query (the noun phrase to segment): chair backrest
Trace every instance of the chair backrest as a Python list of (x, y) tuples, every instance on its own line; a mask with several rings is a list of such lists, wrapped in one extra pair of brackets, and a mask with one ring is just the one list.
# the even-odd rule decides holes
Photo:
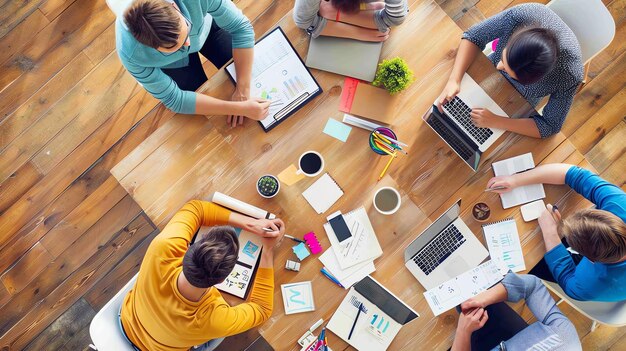
[(106, 0), (107, 5), (116, 16), (116, 17), (121, 18), (123, 15), (123, 13), (134, 0)]
[(553, 0), (547, 6), (553, 11), (567, 24), (577, 37), (581, 48), (582, 56), (582, 60), (585, 64), (610, 44), (615, 35), (615, 21), (606, 7), (601, 0)]
[(100, 351), (134, 351), (133, 345), (129, 344), (119, 327), (118, 314), (120, 307), (128, 291), (134, 286), (137, 276), (136, 274), (95, 316), (92, 321), (89, 329), (91, 338), (94, 346)]
[(626, 324), (626, 301), (616, 302), (605, 302), (581, 301), (573, 299), (567, 295), (557, 283), (543, 281), (544, 285), (582, 314), (591, 319), (603, 324), (616, 327), (625, 326)]

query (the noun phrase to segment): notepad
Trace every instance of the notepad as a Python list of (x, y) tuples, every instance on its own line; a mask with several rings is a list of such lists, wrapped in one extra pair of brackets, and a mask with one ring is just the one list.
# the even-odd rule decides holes
[(281, 289), (286, 315), (290, 314), (314, 311), (315, 309), (314, 299), (312, 289), (311, 281), (301, 282), (281, 285)]
[(351, 131), (351, 127), (332, 118), (329, 118), (323, 132), (324, 133), (337, 139), (345, 143)]
[[(534, 184), (518, 187), (509, 192), (500, 194), (503, 207), (505, 209), (537, 200), (545, 198), (545, 192), (542, 184)], [(507, 176), (527, 171), (534, 168), (535, 164), (531, 153), (528, 153), (521, 155), (493, 163), (492, 166), (495, 176)]]
[(327, 172), (303, 192), (303, 196), (318, 214), (321, 214), (327, 211), (344, 193), (332, 177)]
[(391, 95), (388, 91), (346, 76), (340, 100), (339, 111), (362, 117), (384, 124), (391, 124), (395, 116), (396, 108), (398, 105), (398, 96)]
[(501, 273), (506, 274), (509, 269), (514, 272), (522, 271), (526, 269), (523, 253), (515, 219), (511, 218), (504, 220), (488, 224), (482, 226), (485, 238), (490, 254), (491, 260), (495, 262), (500, 269)]

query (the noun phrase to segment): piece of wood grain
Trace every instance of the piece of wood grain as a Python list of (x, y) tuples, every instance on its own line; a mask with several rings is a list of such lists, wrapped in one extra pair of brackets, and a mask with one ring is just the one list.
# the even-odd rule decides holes
[[(153, 228), (143, 215), (139, 215), (129, 224), (107, 241), (96, 240), (97, 254), (91, 253), (88, 259), (75, 271), (58, 285), (46, 297), (33, 307), (17, 321), (7, 324), (3, 323), (1, 328), (3, 334), (0, 338), (0, 346), (15, 349), (22, 349), (32, 338), (43, 330), (77, 300), (79, 296), (92, 287), (95, 282), (113, 266), (117, 260), (124, 256), (141, 240), (153, 232)], [(4, 310), (15, 311), (14, 304), (7, 304)], [(5, 318), (0, 317), (4, 323)], [(11, 327), (7, 331), (6, 327)]]
[(618, 57), (626, 50), (626, 4), (621, 0), (612, 0), (607, 6), (608, 9), (616, 24), (616, 31), (614, 39), (607, 48), (606, 48), (591, 60), (590, 67), (587, 80), (590, 82), (594, 79)]
[(23, 49), (32, 38), (50, 23), (41, 11), (34, 11), (28, 16), (22, 22), (4, 36), (0, 36), (0, 46), (4, 49), (0, 51), (0, 63), (5, 62), (7, 59)]
[(604, 172), (611, 164), (626, 153), (626, 143), (624, 142), (626, 139), (626, 121), (622, 121), (617, 125), (598, 143), (585, 155), (587, 159), (600, 173)]
[(27, 191), (43, 177), (33, 165), (29, 162), (28, 162), (15, 172), (6, 180), (0, 184), (0, 216), (16, 201)]
[(40, 7), (39, 5), (39, 10), (45, 15), (48, 20), (52, 21), (64, 11), (72, 4), (77, 0), (46, 0)]
[[(59, 71), (95, 38), (107, 28), (114, 19), (114, 15), (107, 10), (104, 2), (97, 2), (78, 0), (66, 11), (36, 36), (25, 49), (5, 62), (0, 69), (3, 73), (0, 77), (0, 117), (9, 113), (17, 106), (25, 101), (43, 84)], [(68, 26), (68, 31), (62, 31), (59, 27)], [(75, 27), (77, 22), (85, 23), (81, 26)]]
[(20, 258), (11, 268), (3, 273), (0, 277), (0, 279), (5, 287), (13, 296), (19, 292), (33, 280), (38, 274), (44, 270), (47, 265), (51, 262), (53, 258), (43, 245), (36, 243), (31, 249), (22, 256)]
[(111, 52), (115, 51), (116, 47), (115, 27), (115, 23), (112, 23), (85, 48), (82, 52), (90, 59), (92, 63), (97, 64), (104, 60)]
[(79, 53), (75, 58), (49, 81), (19, 107), (0, 122), (0, 153), (12, 142), (21, 135), (26, 138), (30, 138), (30, 135), (23, 135), (22, 133), (30, 128), (43, 116), (64, 96), (83, 78), (92, 70), (94, 66), (89, 59), (83, 53)]
[(579, 151), (584, 154), (588, 152), (598, 143), (614, 128), (622, 121), (626, 118), (625, 110), (626, 112), (626, 86), (603, 106), (590, 118), (581, 126), (575, 130), (569, 138), (570, 141), (575, 144)]
[(0, 38), (4, 37), (8, 33), (33, 12), (37, 11), (37, 7), (45, 0), (17, 0), (15, 1), (7, 1), (2, 7), (0, 13)]
[(3, 308), (7, 313), (0, 316), (0, 334), (6, 332), (10, 326), (26, 314), (40, 299), (44, 298), (69, 276), (103, 248), (111, 240), (131, 222), (140, 216), (141, 211), (128, 195), (124, 200), (119, 202), (116, 207), (105, 215), (84, 234), (74, 245), (74, 249), (68, 251), (47, 265), (31, 284), (14, 296)]
[(34, 351), (45, 350), (59, 350), (65, 345), (79, 332), (84, 328), (89, 326), (89, 324), (96, 313), (86, 301), (82, 298), (77, 301), (62, 314), (51, 324), (44, 330), (31, 342), (26, 346), (24, 350), (30, 350)]

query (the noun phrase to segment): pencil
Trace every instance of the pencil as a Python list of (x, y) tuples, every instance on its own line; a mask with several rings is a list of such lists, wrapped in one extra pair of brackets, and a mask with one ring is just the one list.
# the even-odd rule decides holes
[(379, 181), (383, 178), (385, 174), (392, 162), (396, 157), (396, 154), (394, 153), (387, 163), (380, 175), (379, 174), (378, 181)]
[(383, 136), (390, 141), (399, 145), (403, 146), (408, 147), (408, 145), (393, 138), (386, 135), (384, 135), (379, 131), (375, 131), (376, 134)]
[(379, 149), (389, 155), (393, 155), (392, 151), (389, 150), (388, 147), (382, 144), (377, 140), (375, 140), (375, 145), (379, 147)]
[(407, 155), (408, 155), (408, 152), (404, 151), (401, 147), (393, 143), (389, 142), (387, 142), (378, 136), (379, 135), (374, 134), (375, 139), (381, 143), (382, 144), (393, 150), (398, 150)]
[(493, 188), (489, 188), (485, 189), (485, 192), (493, 191), (498, 190), (503, 190), (507, 188), (504, 186), (497, 186)]

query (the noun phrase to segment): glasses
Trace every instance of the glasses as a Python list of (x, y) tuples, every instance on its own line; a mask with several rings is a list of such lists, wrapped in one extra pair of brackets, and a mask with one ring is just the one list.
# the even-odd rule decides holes
[[(172, 2), (172, 5), (177, 12), (182, 16), (187, 26), (187, 35), (184, 42), (185, 43), (190, 42), (190, 35), (192, 28), (192, 24)], [(159, 51), (162, 55), (167, 56), (171, 55), (176, 53), (185, 47), (184, 43), (183, 45), (175, 51), (171, 52), (165, 52)], [(170, 49), (176, 46), (175, 44), (174, 46), (165, 49)]]

